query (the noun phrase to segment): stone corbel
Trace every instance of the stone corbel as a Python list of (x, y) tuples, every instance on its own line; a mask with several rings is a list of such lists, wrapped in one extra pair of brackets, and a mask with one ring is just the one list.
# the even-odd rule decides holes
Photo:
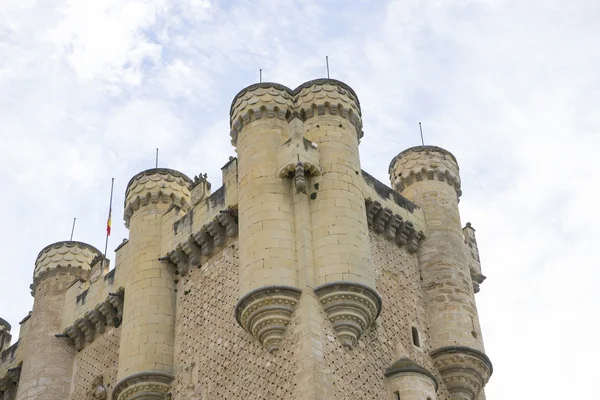
[(199, 246), (191, 235), (187, 240), (180, 244), (181, 250), (187, 255), (189, 262), (190, 266), (197, 266), (201, 264), (201, 255), (202, 255), (200, 246)]
[(122, 320), (123, 313), (124, 297), (124, 290), (121, 286), (115, 295), (109, 295), (108, 300), (112, 306), (116, 309), (119, 320)]
[(205, 230), (201, 230), (192, 234), (192, 236), (201, 249), (201, 254), (208, 257), (211, 255), (214, 249), (214, 242), (212, 237)]
[(379, 295), (374, 289), (362, 284), (351, 282), (334, 282), (319, 286), (315, 289), (315, 293), (323, 306), (326, 313), (340, 342), (344, 347), (349, 349), (355, 346), (363, 333), (367, 331), (378, 316), (381, 310), (382, 301)]
[(233, 237), (237, 236), (238, 232), (238, 226), (237, 217), (235, 213), (237, 211), (230, 209), (223, 210), (216, 216), (219, 222), (225, 229), (227, 237)]
[(96, 332), (100, 334), (105, 332), (106, 320), (105, 316), (100, 312), (96, 309), (94, 309), (89, 311), (85, 314), (85, 318), (86, 318), (94, 324), (95, 330)]
[(400, 246), (406, 245), (406, 249), (413, 254), (418, 250), (419, 241), (424, 237), (423, 232), (415, 230), (414, 224), (410, 221), (404, 220), (399, 214), (393, 214), (393, 211), (388, 208), (384, 208), (378, 201), (373, 201), (366, 199), (366, 211), (368, 224), (376, 233), (383, 233), (386, 238)]
[(216, 247), (220, 247), (224, 245), (227, 239), (225, 231), (225, 228), (221, 225), (215, 220), (207, 224), (206, 228), (208, 233), (212, 236), (214, 240), (214, 244)]
[(85, 342), (85, 335), (77, 326), (73, 325), (68, 327), (67, 327), (64, 333), (73, 341), (76, 350), (78, 351), (82, 349), (83, 349)]
[(171, 251), (168, 255), (169, 260), (175, 265), (179, 274), (184, 275), (189, 271), (189, 258), (182, 249), (178, 246), (175, 250)]
[(120, 325), (120, 319), (118, 316), (117, 310), (115, 308), (107, 299), (105, 302), (101, 303), (96, 306), (96, 310), (102, 315), (103, 315), (106, 320), (106, 324), (110, 326), (117, 327)]
[(90, 343), (94, 341), (95, 335), (95, 329), (94, 325), (91, 321), (86, 318), (79, 318), (75, 321), (74, 325), (81, 330), (84, 334), (86, 342)]
[(15, 393), (16, 389), (16, 385), (8, 376), (0, 379), (0, 398), (5, 399), (12, 399)]
[(268, 286), (256, 289), (248, 293), (241, 298), (236, 305), (235, 310), (235, 316), (238, 323), (261, 343), (265, 349), (271, 353), (276, 353), (279, 348), (287, 327), (291, 321), (291, 317), (299, 301), (301, 290), (296, 288), (285, 286)]

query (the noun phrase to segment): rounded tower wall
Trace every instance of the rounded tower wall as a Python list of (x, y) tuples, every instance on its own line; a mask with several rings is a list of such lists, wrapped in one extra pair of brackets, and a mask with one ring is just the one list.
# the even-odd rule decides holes
[(114, 390), (114, 399), (126, 400), (140, 393), (155, 396), (168, 391), (173, 375), (175, 323), (175, 290), (174, 277), (167, 264), (158, 260), (171, 249), (162, 249), (162, 236), (163, 216), (173, 205), (185, 211), (189, 210), (190, 200), (189, 185), (191, 181), (187, 176), (177, 171), (161, 168), (144, 171), (134, 176), (126, 188), (124, 221), (129, 230), (130, 263), (126, 263), (124, 304), (118, 370), (119, 381)]
[(53, 400), (66, 399), (69, 394), (75, 349), (63, 342), (65, 338), (56, 338), (55, 335), (60, 333), (65, 294), (66, 290), (75, 279), (86, 277), (90, 269), (90, 264), (95, 257), (103, 255), (94, 247), (83, 242), (65, 241), (52, 244), (44, 248), (38, 255), (35, 265), (32, 292), (34, 296), (34, 303), (31, 316), (28, 323), (27, 343), (23, 357), (23, 364), (17, 396), (18, 400), (34, 399), (40, 393), (44, 393), (44, 399)]
[(314, 254), (318, 285), (339, 281), (360, 283), (372, 288), (375, 286), (370, 256), (368, 232), (359, 155), (359, 140), (362, 135), (362, 126), (360, 104), (354, 91), (342, 82), (326, 79), (307, 82), (296, 89), (297, 110), (304, 119), (305, 137), (318, 145), (322, 174), (311, 179), (312, 189), (316, 196), (310, 203), (313, 225)]
[[(461, 398), (468, 391), (470, 398), (475, 398), (489, 377), (491, 366), (485, 354), (475, 300), (458, 206), (461, 190), (458, 164), (455, 157), (448, 151), (434, 146), (420, 146), (405, 150), (393, 159), (389, 170), (392, 187), (420, 207), (423, 211), (428, 228), (428, 235), (420, 244), (418, 251), (422, 280), (422, 286), (426, 299), (430, 343), (434, 360), (454, 398)], [(452, 375), (456, 368), (471, 372)], [(467, 385), (470, 390), (463, 390)]]

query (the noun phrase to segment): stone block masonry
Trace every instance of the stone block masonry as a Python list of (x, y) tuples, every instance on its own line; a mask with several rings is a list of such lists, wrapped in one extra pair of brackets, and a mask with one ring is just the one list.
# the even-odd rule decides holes
[(407, 149), (393, 159), (389, 169), (391, 188), (360, 168), (359, 145), (362, 135), (362, 111), (357, 94), (347, 84), (331, 79), (316, 79), (292, 89), (277, 83), (259, 83), (245, 88), (234, 97), (230, 111), (230, 137), (237, 154), (222, 167), (223, 186), (213, 191), (206, 174), (198, 173), (192, 180), (179, 171), (163, 168), (147, 170), (133, 176), (125, 189), (124, 220), (130, 236), (117, 247), (115, 268), (92, 246), (79, 242), (61, 242), (45, 247), (36, 258), (31, 289), (35, 299), (32, 312), (21, 321), (20, 337), (13, 345), (8, 322), (0, 318), (0, 400), (136, 400), (149, 399), (202, 400), (223, 398), (313, 400), (353, 399), (420, 400), (484, 400), (484, 387), (494, 370), (484, 348), (475, 299), (484, 279), (473, 226), (462, 227), (457, 203), (462, 193), (458, 164), (451, 152), (431, 145)]

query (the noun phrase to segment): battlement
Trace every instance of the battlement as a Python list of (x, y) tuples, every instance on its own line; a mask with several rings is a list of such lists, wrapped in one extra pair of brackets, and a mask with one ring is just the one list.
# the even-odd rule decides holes
[(388, 170), (393, 188), (401, 193), (415, 181), (430, 180), (436, 180), (446, 182), (455, 189), (458, 197), (462, 195), (458, 162), (453, 154), (443, 148), (435, 146), (415, 146), (400, 152), (397, 156), (392, 159)]
[(360, 103), (356, 94), (352, 88), (343, 82), (333, 79), (316, 79), (304, 83), (293, 90), (283, 85), (276, 83), (261, 83), (251, 85), (241, 90), (233, 99), (230, 110), (231, 141), (233, 145), (237, 147), (237, 138), (243, 127), (253, 121), (264, 118), (274, 118), (285, 120), (296, 116), (305, 121), (316, 115), (339, 115), (348, 120), (355, 128), (358, 139), (363, 137)]
[(124, 213), (124, 219), (126, 227), (129, 227), (130, 218), (140, 207), (152, 203), (170, 203), (186, 211), (190, 208), (190, 187), (194, 182), (183, 173), (171, 169), (161, 168), (156, 168), (143, 171), (135, 175), (128, 183), (125, 196)]
[(42, 249), (36, 259), (33, 277), (32, 294), (40, 280), (49, 275), (81, 271), (89, 271), (93, 260), (98, 256), (102, 257), (102, 253), (95, 247), (85, 243), (76, 241), (61, 241), (49, 245)]

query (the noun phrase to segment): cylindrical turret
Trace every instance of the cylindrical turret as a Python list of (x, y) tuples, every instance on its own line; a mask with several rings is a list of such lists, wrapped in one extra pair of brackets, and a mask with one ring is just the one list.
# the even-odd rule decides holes
[(267, 350), (273, 352), (277, 350), (298, 299), (300, 291), (296, 283), (296, 260), (293, 205), (290, 180), (280, 178), (277, 171), (278, 155), (281, 145), (290, 138), (288, 118), (293, 109), (292, 91), (284, 86), (272, 83), (263, 83), (250, 86), (235, 96), (231, 108), (231, 126), (232, 140), (238, 155), (238, 208), (240, 247), (240, 299), (236, 307), (236, 318), (243, 327), (260, 341)]
[(371, 263), (368, 229), (358, 147), (362, 132), (360, 103), (354, 91), (347, 84), (331, 79), (318, 79), (303, 84), (295, 90), (296, 110), (304, 121), (305, 138), (317, 144), (320, 156), (321, 175), (311, 178), (311, 197), (310, 205), (313, 234), (315, 271), (318, 286), (315, 290), (325, 308), (340, 341), (345, 347), (352, 347), (363, 333), (377, 317), (381, 306), (379, 296), (375, 290), (374, 272)]
[(388, 400), (436, 400), (436, 394), (438, 387), (438, 382), (432, 373), (408, 357), (408, 355), (403, 346), (399, 343), (397, 346), (397, 359), (385, 372)]
[(456, 159), (450, 152), (436, 146), (420, 146), (405, 150), (392, 160), (389, 171), (392, 187), (419, 206), (423, 210), (428, 229), (428, 236), (421, 242), (418, 252), (422, 278), (422, 287), (426, 295), (430, 343), (434, 361), (454, 399), (474, 399), (488, 380), (492, 367), (484, 351), (472, 284), (458, 208), (458, 202), (461, 191), (459, 169)]
[(162, 248), (162, 217), (172, 206), (187, 211), (190, 203), (189, 185), (192, 181), (183, 174), (173, 170), (160, 168), (148, 170), (135, 175), (128, 184), (125, 197), (125, 225), (130, 229), (129, 248), (129, 262), (124, 265), (125, 271), (121, 271), (125, 276), (125, 294), (118, 369), (118, 382), (113, 391), (113, 400), (125, 400), (136, 398), (162, 398), (168, 391), (173, 378), (175, 307), (174, 278), (166, 263), (159, 262), (159, 258), (170, 250)]
[(11, 327), (11, 326), (8, 322), (1, 318), (0, 319), (0, 352), (9, 347), (10, 347), (11, 339), (12, 337), (10, 333)]
[(64, 338), (57, 338), (55, 334), (60, 334), (65, 292), (68, 286), (76, 279), (85, 279), (89, 273), (91, 261), (102, 254), (99, 250), (88, 244), (72, 241), (65, 241), (52, 244), (46, 247), (38, 254), (35, 264), (33, 285), (31, 285), (34, 303), (30, 319), (20, 380), (16, 400), (65, 400), (69, 394), (75, 349), (67, 344)]

